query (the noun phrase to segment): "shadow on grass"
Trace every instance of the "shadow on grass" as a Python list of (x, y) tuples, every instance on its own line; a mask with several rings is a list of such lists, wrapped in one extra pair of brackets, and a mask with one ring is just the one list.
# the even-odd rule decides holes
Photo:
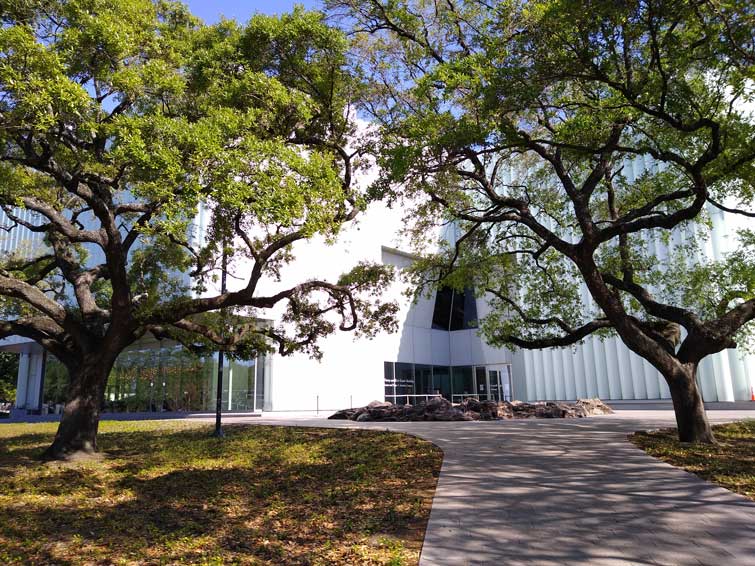
[(439, 451), (428, 444), (404, 435), (380, 432), (228, 427), (226, 440), (209, 439), (206, 427), (163, 432), (158, 429), (102, 432), (101, 444), (106, 460), (74, 467), (41, 464), (34, 459), (41, 435), (33, 434), (1, 439), (0, 466), (5, 471), (0, 486), (9, 506), (6, 520), (0, 518), (0, 558), (11, 564), (23, 556), (37, 563), (77, 564), (86, 561), (104, 564), (128, 559), (143, 562), (197, 563), (218, 560), (234, 563), (291, 564), (383, 563), (397, 553), (407, 559), (396, 564), (416, 562), (440, 461)]

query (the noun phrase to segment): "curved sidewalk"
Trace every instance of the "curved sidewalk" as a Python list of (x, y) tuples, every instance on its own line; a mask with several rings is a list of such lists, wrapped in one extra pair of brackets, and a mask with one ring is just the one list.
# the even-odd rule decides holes
[[(421, 557), (421, 566), (544, 565), (755, 565), (755, 503), (650, 457), (625, 440), (628, 432), (673, 424), (673, 414), (668, 411), (621, 411), (615, 415), (574, 420), (540, 420), (448, 423), (355, 423), (317, 419), (226, 419), (230, 421), (306, 426), (360, 426), (408, 432), (432, 441), (444, 450), (444, 459)], [(755, 416), (755, 412), (710, 412), (714, 422)]]

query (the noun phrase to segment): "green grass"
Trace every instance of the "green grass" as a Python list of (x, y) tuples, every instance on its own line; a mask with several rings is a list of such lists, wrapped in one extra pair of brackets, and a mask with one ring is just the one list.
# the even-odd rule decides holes
[(35, 458), (51, 440), (56, 424), (0, 424), (0, 564), (112, 565), (181, 564), (224, 565), (416, 565), (442, 458), (439, 448), (407, 435), (389, 432), (252, 426), (227, 426), (225, 440), (211, 439), (209, 427), (182, 421), (151, 421), (147, 422), (102, 422), (98, 441), (104, 457), (97, 461), (43, 464)]
[(679, 443), (675, 428), (650, 432), (641, 432), (630, 436), (630, 440), (649, 454), (671, 464), (682, 468), (716, 484), (755, 500), (755, 419), (739, 422), (714, 426), (713, 431), (718, 441), (718, 445), (688, 445)]

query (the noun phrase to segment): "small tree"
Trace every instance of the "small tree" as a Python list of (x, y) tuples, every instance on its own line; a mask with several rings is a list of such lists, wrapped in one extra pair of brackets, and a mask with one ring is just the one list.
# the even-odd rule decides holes
[[(37, 341), (68, 369), (70, 385), (60, 427), (46, 455), (56, 459), (74, 451), (95, 451), (100, 408), (108, 375), (119, 353), (145, 334), (173, 338), (193, 347), (207, 345), (246, 355), (273, 347), (280, 353), (304, 352), (318, 356), (317, 340), (338, 329), (370, 333), (379, 327), (391, 327), (394, 305), (377, 303), (377, 292), (389, 279), (385, 269), (363, 264), (337, 281), (279, 282), (279, 290), (266, 294), (259, 290), (261, 281), (278, 279), (281, 267), (294, 259), (292, 245), (317, 235), (333, 241), (343, 224), (355, 218), (366, 202), (353, 183), (360, 150), (346, 148), (355, 128), (348, 109), (355, 90), (343, 66), (345, 41), (341, 33), (324, 24), (321, 15), (298, 10), (279, 18), (256, 16), (243, 28), (231, 20), (205, 27), (178, 3), (143, 0), (45, 0), (3, 5), (0, 33), (0, 186), (8, 231), (24, 230), (44, 234), (44, 251), (30, 254), (24, 247), (1, 261), (0, 290), (4, 319), (0, 324), (1, 336), (18, 335)], [(222, 268), (241, 280), (237, 291), (216, 292), (212, 279)], [(287, 304), (281, 324), (259, 324), (266, 310)], [(201, 208), (207, 226), (198, 232), (195, 219)], [(35, 213), (33, 217), (18, 212), (19, 207)]]
[[(714, 442), (695, 378), (702, 358), (735, 346), (752, 328), (755, 315), (755, 233), (743, 230), (739, 250), (716, 262), (697, 252), (708, 224), (708, 207), (754, 218), (755, 132), (751, 110), (755, 72), (754, 16), (750, 2), (584, 2), (553, 0), (489, 4), (475, 1), (332, 1), (327, 4), (354, 32), (357, 65), (372, 83), (373, 95), (366, 107), (382, 126), (382, 164), (388, 173), (376, 187), (381, 193), (423, 195), (415, 233), (423, 236), (438, 218), (457, 222), (462, 234), (450, 247), (416, 265), (420, 283), (471, 285), (491, 298), (492, 313), (482, 324), (482, 332), (491, 344), (528, 348), (566, 347), (593, 335), (617, 334), (630, 349), (657, 367), (670, 387), (681, 441)], [(674, 233), (685, 236), (662, 266), (649, 243), (669, 240)], [(636, 177), (624, 169), (624, 164), (642, 155), (653, 163)], [(585, 302), (580, 291), (586, 288), (591, 301)]]

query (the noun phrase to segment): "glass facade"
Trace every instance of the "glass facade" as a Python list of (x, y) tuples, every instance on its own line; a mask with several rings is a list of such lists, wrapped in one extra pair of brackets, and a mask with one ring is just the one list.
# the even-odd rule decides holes
[[(200, 358), (175, 345), (153, 344), (148, 347), (124, 351), (117, 360), (109, 377), (105, 392), (104, 410), (110, 412), (167, 411), (214, 411), (216, 406), (218, 360), (216, 355)], [(225, 359), (223, 377), (222, 410), (245, 412), (262, 410), (264, 401), (265, 357), (261, 356), (249, 361)], [(54, 405), (64, 402), (68, 385), (68, 376), (65, 367), (52, 356), (48, 356), (44, 379), (44, 402)]]
[(384, 384), (385, 394), (384, 392), (385, 399), (390, 400), (395, 398), (395, 388), (394, 365), (392, 362), (384, 362)]
[(405, 363), (395, 363), (396, 396), (414, 395), (415, 386), (414, 379), (414, 369), (413, 364)]
[(474, 385), (474, 368), (471, 366), (451, 367), (452, 375), (452, 389), (453, 387), (452, 400), (455, 402), (460, 402), (466, 397), (475, 396)]
[[(385, 400), (402, 405), (424, 401), (430, 397), (440, 395), (452, 402), (457, 403), (468, 397), (474, 397), (479, 399), (502, 400), (504, 397), (500, 379), (501, 374), (499, 370), (486, 371), (485, 366), (436, 366), (396, 362), (384, 362), (384, 370)], [(508, 366), (504, 378), (508, 378), (510, 373)]]
[(453, 394), (451, 384), (451, 377), (450, 368), (446, 366), (433, 366), (433, 386), (432, 388), (435, 393), (441, 395), (447, 399), (451, 400), (451, 395)]
[(415, 364), (414, 368), (415, 390), (417, 394), (427, 395), (428, 394), (435, 394), (435, 391), (433, 387), (433, 370), (432, 366)]

